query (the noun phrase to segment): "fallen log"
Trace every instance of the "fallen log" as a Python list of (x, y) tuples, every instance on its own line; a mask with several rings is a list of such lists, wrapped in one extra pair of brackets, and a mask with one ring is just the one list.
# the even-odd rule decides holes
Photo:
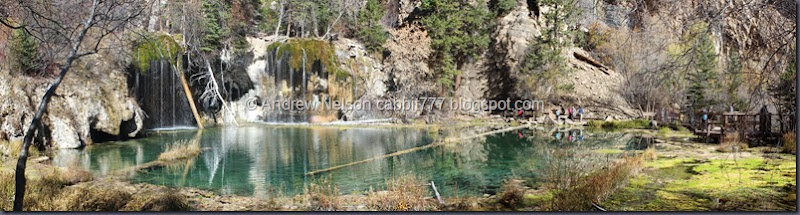
[(437, 199), (440, 204), (444, 205), (445, 203), (441, 197), (435, 185), (434, 181), (431, 181), (430, 186), (431, 184), (431, 186), (434, 191), (435, 195)]
[(582, 54), (577, 52), (573, 52), (573, 56), (577, 59), (588, 63), (593, 66), (597, 67), (601, 71), (607, 75), (610, 75), (608, 71), (610, 69), (598, 61), (595, 60), (589, 56), (585, 55)]

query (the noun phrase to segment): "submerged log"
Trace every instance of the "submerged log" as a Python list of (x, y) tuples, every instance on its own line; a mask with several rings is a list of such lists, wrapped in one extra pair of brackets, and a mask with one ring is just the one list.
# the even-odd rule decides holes
[(460, 141), (471, 139), (484, 136), (516, 130), (524, 128), (529, 127), (529, 125), (521, 125), (523, 126), (518, 126), (487, 132), (470, 136), (458, 138), (449, 138), (442, 141), (438, 143), (434, 143), (423, 146), (408, 149), (399, 151), (385, 155), (371, 158), (359, 161), (349, 163), (309, 172), (304, 174), (308, 176), (331, 171), (342, 168), (356, 165), (382, 159), (393, 157), (425, 149), (441, 146), (452, 143), (456, 143)]

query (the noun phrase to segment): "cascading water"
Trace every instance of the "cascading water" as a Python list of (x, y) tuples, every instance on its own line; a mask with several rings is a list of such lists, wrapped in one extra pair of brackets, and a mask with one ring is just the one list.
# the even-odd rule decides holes
[[(325, 101), (328, 97), (327, 93), (328, 89), (327, 80), (328, 76), (321, 59), (311, 59), (303, 48), (299, 53), (283, 50), (288, 47), (278, 46), (267, 50), (265, 72), (272, 80), (271, 92), (267, 95), (268, 101), (276, 101), (280, 102), (293, 100), (297, 101), (301, 100), (306, 101), (315, 100), (321, 103)], [(286, 123), (307, 122), (309, 117), (313, 114), (311, 111), (289, 110), (276, 110), (270, 109), (264, 113), (263, 120), (266, 122), (277, 122)], [(301, 55), (298, 65), (292, 66), (293, 55)], [(311, 67), (308, 71), (306, 64), (311, 61)], [(312, 79), (315, 81), (311, 84)]]
[(136, 89), (137, 100), (142, 108), (148, 116), (144, 120), (144, 128), (149, 130), (172, 129), (194, 127), (196, 123), (192, 115), (192, 111), (182, 87), (180, 79), (173, 66), (169, 61), (163, 60), (151, 61), (148, 71), (142, 73), (137, 71), (135, 74), (137, 80)]

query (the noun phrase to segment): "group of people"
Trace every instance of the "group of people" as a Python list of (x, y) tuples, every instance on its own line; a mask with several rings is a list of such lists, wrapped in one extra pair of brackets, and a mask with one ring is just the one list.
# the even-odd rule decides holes
[(579, 142), (584, 140), (584, 138), (583, 131), (579, 129), (574, 129), (576, 130), (571, 130), (566, 132), (562, 131), (560, 131), (554, 132), (553, 137), (557, 140), (562, 140), (562, 138), (566, 137), (566, 140), (570, 142)]
[(561, 121), (562, 118), (566, 119), (583, 121), (584, 111), (584, 110), (582, 106), (578, 106), (577, 108), (573, 106), (565, 110), (564, 106), (560, 106), (555, 112), (557, 120)]

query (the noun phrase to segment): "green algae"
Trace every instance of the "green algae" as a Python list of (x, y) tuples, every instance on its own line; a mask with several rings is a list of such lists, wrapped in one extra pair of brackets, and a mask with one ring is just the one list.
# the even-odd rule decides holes
[(750, 210), (795, 210), (797, 206), (788, 200), (796, 200), (796, 194), (792, 192), (787, 192), (787, 187), (795, 188), (796, 158), (786, 159), (767, 159), (760, 157), (749, 157), (740, 159), (720, 159), (700, 160), (688, 158), (664, 158), (644, 163), (648, 169), (638, 176), (630, 180), (628, 184), (618, 192), (612, 195), (603, 203), (609, 210), (632, 211), (652, 210), (665, 211)]
[(175, 36), (163, 34), (158, 35), (154, 34), (152, 35), (147, 35), (138, 42), (134, 49), (134, 57), (136, 61), (136, 65), (140, 72), (145, 73), (149, 69), (151, 61), (160, 60), (167, 60), (172, 64), (177, 66), (178, 61), (184, 50), (176, 41), (175, 37), (180, 37), (180, 35)]

